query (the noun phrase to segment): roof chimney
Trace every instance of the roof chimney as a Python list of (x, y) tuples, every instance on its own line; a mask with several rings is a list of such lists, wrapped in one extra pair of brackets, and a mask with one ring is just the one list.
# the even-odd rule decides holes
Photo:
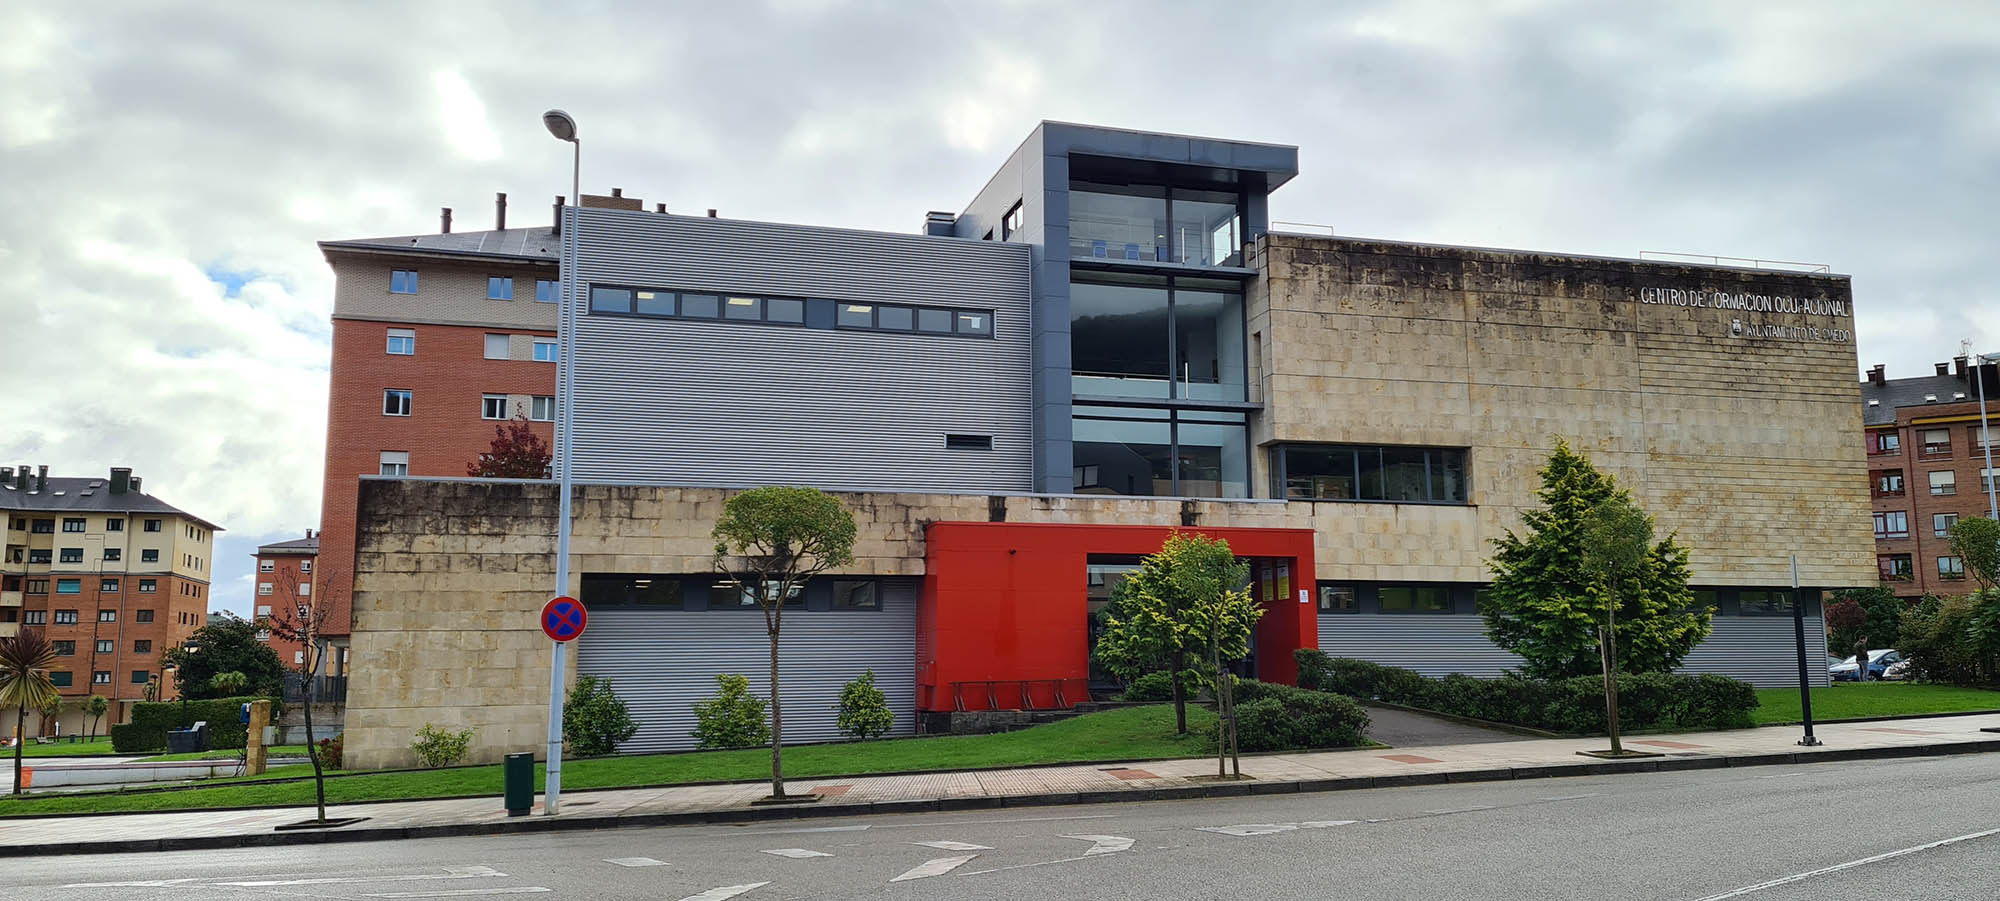
[(667, 209), (666, 204), (662, 202), (663, 203), (656, 203), (656, 212), (660, 214), (667, 214)]
[(1939, 362), (1935, 364), (1936, 376), (1947, 376), (1950, 372), (1950, 364), (1946, 362)]
[(1954, 358), (1954, 375), (1962, 380), (1966, 377), (1968, 361), (1967, 355), (1959, 355)]
[(141, 477), (133, 476), (130, 480), (129, 488), (131, 493), (141, 493)]
[(36, 491), (46, 491), (47, 487), (46, 483), (47, 479), (48, 466), (41, 464), (38, 468)]
[(9, 466), (0, 467), (0, 487), (12, 487), (12, 481), (14, 477), (14, 468)]
[(441, 233), (447, 234), (451, 233), (452, 213), (451, 208), (446, 207), (441, 209)]
[(506, 230), (507, 194), (499, 191), (496, 195), (496, 230)]
[(553, 208), (553, 219), (552, 234), (556, 235), (560, 235), (563, 215), (563, 209), (565, 205), (565, 196), (559, 195), (555, 197)]
[(121, 495), (127, 493), (130, 487), (131, 469), (122, 467), (112, 467), (110, 471), (110, 480), (109, 493), (113, 495)]
[(611, 190), (611, 196), (615, 198), (622, 198), (622, 188), (614, 187)]
[(709, 208), (706, 212), (707, 218), (717, 218), (718, 211), (714, 208)]
[(926, 213), (924, 225), (921, 234), (928, 236), (949, 237), (955, 235), (956, 225), (956, 215), (950, 212), (930, 211)]
[(1868, 371), (1867, 375), (1869, 383), (1879, 386), (1884, 385), (1886, 381), (1885, 374), (1885, 364), (1877, 364)]

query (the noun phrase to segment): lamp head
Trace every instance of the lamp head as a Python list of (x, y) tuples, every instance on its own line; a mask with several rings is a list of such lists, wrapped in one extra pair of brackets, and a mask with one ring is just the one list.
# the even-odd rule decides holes
[(543, 114), (544, 125), (553, 136), (560, 140), (568, 142), (576, 142), (578, 129), (575, 120), (567, 113), (559, 109), (550, 109)]

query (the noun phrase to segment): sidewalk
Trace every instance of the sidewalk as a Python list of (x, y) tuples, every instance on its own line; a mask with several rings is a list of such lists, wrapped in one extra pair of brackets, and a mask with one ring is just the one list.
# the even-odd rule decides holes
[(1979, 730), (2000, 727), (2000, 713), (1824, 725), (1815, 730), (1824, 746), (1800, 748), (1798, 726), (1628, 738), (1628, 748), (1661, 752), (1663, 757), (1614, 762), (1582, 757), (1576, 751), (1606, 747), (1604, 739), (1538, 739), (1389, 749), (1259, 755), (1242, 758), (1246, 782), (1202, 782), (1216, 773), (1213, 759), (1112, 763), (933, 774), (792, 780), (790, 791), (823, 796), (815, 804), (751, 807), (769, 789), (764, 783), (565, 792), (560, 816), (507, 818), (497, 796), (454, 800), (357, 804), (329, 808), (329, 816), (368, 818), (359, 824), (327, 831), (273, 832), (273, 827), (311, 817), (309, 808), (142, 814), (0, 820), (0, 856), (132, 852), (633, 826), (728, 822), (867, 814), (1228, 796), (1631, 772), (1645, 772), (2000, 751), (2000, 734)]

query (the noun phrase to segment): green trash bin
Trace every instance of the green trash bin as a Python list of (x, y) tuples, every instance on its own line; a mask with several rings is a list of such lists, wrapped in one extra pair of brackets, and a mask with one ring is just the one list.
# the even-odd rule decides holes
[(532, 753), (506, 754), (503, 761), (503, 791), (505, 808), (509, 817), (527, 815), (531, 811), (534, 801), (534, 757)]

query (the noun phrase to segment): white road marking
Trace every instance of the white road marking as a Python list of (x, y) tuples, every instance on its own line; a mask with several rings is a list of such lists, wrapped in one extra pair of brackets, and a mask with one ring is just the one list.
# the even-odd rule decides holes
[(767, 881), (748, 884), (714, 888), (695, 895), (680, 899), (680, 901), (724, 901), (768, 884)]
[(917, 866), (890, 880), (892, 883), (932, 877), (942, 875), (976, 858), (978, 854), (969, 854), (962, 856), (932, 859)]
[(411, 898), (478, 896), (509, 894), (542, 893), (551, 892), (551, 888), (536, 886), (520, 886), (473, 889), (377, 893), (364, 893), (363, 897), (392, 899)]
[(1197, 827), (1200, 831), (1204, 831), (1240, 837), (1267, 835), (1295, 831), (1298, 827), (1293, 824), (1244, 824), (1238, 825), (1215, 827)]
[(1128, 850), (1135, 844), (1135, 839), (1117, 836), (1105, 835), (1066, 835), (1062, 837), (1093, 842), (1093, 846), (1084, 852), (1085, 856), (1091, 856), (1123, 852)]
[(882, 823), (872, 824), (878, 828), (961, 827), (970, 824), (979, 825), (1012, 823), (1025, 823), (1115, 818), (1120, 814), (1084, 815), (1006, 818), (971, 818), (953, 821), (939, 822), (895, 823)]
[(1549, 802), (1575, 800), (1599, 796), (1600, 793), (1587, 793), (1581, 794), (1565, 796), (1543, 797), (1537, 800)]
[(280, 880), (237, 881), (210, 883), (216, 885), (239, 887), (265, 887), (299, 885), (346, 884), (359, 883), (498, 877), (505, 878), (506, 874), (485, 866), (448, 867), (446, 874), (422, 874), (387, 876), (346, 876)]
[(939, 850), (958, 851), (969, 851), (992, 850), (991, 846), (944, 840), (930, 841), (911, 842), (911, 844), (927, 847)]
[(1699, 899), (1699, 901), (1719, 901), (1798, 882), (1808, 879), (1940, 847), (2000, 834), (2000, 828), (1997, 828), (1931, 842), (1776, 879)]
[(1798, 772), (1790, 772), (1792, 773), (1769, 774), (1755, 777), (1761, 779), (1767, 779), (1784, 778), (1800, 776), (1805, 774)]
[(98, 888), (121, 887), (167, 887), (197, 881), (195, 877), (188, 878), (116, 882), (78, 883), (65, 885), (61, 888)]
[(630, 867), (634, 868), (641, 867), (666, 866), (666, 862), (648, 857), (625, 857), (604, 859), (605, 862), (624, 867)]
[(771, 849), (760, 852), (765, 854), (794, 859), (804, 859), (834, 856), (828, 853), (802, 848), (786, 848), (784, 849)]
[(870, 823), (869, 824), (849, 825), (817, 827), (737, 832), (728, 833), (735, 835), (770, 835), (812, 833), (852, 832), (865, 831), (873, 827)]
[(1442, 815), (1489, 810), (1496, 809), (1490, 805), (1476, 805), (1460, 808), (1430, 810), (1424, 810), (1423, 813), (1433, 815)]

